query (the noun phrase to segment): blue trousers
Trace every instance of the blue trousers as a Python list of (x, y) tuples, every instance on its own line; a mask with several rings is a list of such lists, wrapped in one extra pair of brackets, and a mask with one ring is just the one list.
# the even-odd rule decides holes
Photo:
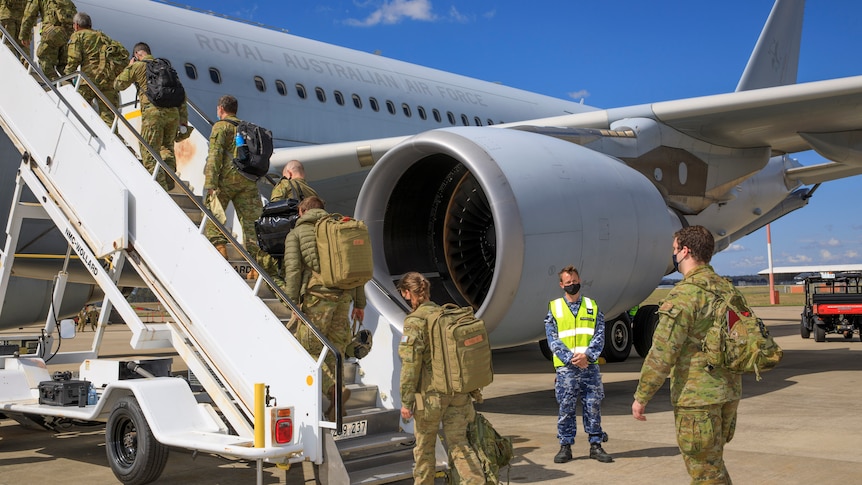
[(561, 445), (569, 445), (574, 443), (577, 430), (576, 418), (576, 408), (579, 398), (582, 403), (583, 424), (585, 433), (589, 436), (589, 443), (601, 443), (603, 432), (601, 426), (601, 402), (604, 397), (604, 391), (598, 364), (591, 364), (585, 369), (580, 369), (570, 364), (556, 369), (557, 377), (555, 387), (556, 398), (559, 405), (558, 428), (558, 436)]

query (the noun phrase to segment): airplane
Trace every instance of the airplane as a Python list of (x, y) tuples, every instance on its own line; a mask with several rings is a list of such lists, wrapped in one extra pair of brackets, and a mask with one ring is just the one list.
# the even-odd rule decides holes
[[(327, 202), (327, 209), (366, 220), (374, 244), (375, 280), (393, 295), (400, 275), (417, 270), (430, 277), (433, 301), (472, 305), (486, 322), (494, 348), (508, 347), (543, 340), (542, 319), (550, 296), (558, 293), (557, 272), (571, 262), (582, 271), (584, 292), (599, 301), (607, 318), (610, 351), (615, 360), (624, 360), (632, 346), (632, 329), (625, 312), (645, 299), (672, 268), (670, 253), (673, 232), (686, 225), (701, 224), (714, 233), (718, 252), (741, 237), (807, 204), (812, 185), (862, 173), (860, 158), (862, 76), (796, 84), (804, 1), (776, 0), (735, 92), (609, 109), (603, 109), (294, 36), (286, 32), (171, 3), (143, 0), (76, 0), (77, 9), (90, 14), (96, 27), (129, 47), (146, 40), (157, 57), (168, 57), (179, 73), (190, 100), (214, 120), (217, 99), (225, 93), (238, 97), (241, 117), (272, 130), (277, 147), (270, 170), (277, 174), (289, 159), (304, 162), (309, 180)], [(813, 149), (830, 162), (804, 167), (789, 155)], [(8, 200), (14, 166), (1, 172), (0, 207)], [(0, 326), (20, 325), (29, 316), (3, 309)], [(50, 284), (41, 285), (20, 298), (49, 300)], [(369, 306), (392, 305), (384, 291), (369, 294)], [(184, 174), (203, 170), (192, 161), (177, 158)], [(65, 253), (65, 241), (60, 237), (44, 252)], [(209, 128), (200, 116), (191, 123), (206, 136)], [(645, 324), (635, 317), (634, 338)], [(83, 290), (77, 300), (94, 299)]]

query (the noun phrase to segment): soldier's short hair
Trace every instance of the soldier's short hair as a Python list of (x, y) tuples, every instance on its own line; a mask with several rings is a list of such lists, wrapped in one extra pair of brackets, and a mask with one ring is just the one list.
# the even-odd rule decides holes
[(300, 212), (304, 212), (311, 209), (325, 209), (325, 202), (320, 198), (316, 196), (311, 196), (305, 198), (301, 201), (297, 207)]
[(142, 51), (146, 53), (147, 54), (151, 55), (152, 53), (150, 48), (149, 45), (143, 42), (136, 43), (133, 49), (133, 54), (137, 52)]
[(91, 18), (87, 13), (83, 12), (77, 12), (73, 18), (73, 23), (84, 29), (92, 29), (92, 22)]
[(238, 100), (234, 96), (230, 95), (224, 95), (219, 98), (217, 106), (222, 108), (226, 112), (229, 114), (234, 115), (238, 112)]
[(409, 291), (413, 294), (419, 296), (424, 300), (430, 300), (430, 282), (425, 276), (415, 271), (406, 273), (399, 281), (396, 288), (400, 291)]
[(566, 274), (571, 274), (575, 275), (579, 277), (579, 273), (577, 269), (572, 265), (568, 265), (559, 272), (560, 283), (561, 282), (563, 281), (563, 275)]
[(676, 232), (674, 236), (677, 241), (677, 248), (687, 247), (695, 259), (702, 263), (709, 263), (714, 252), (715, 246), (714, 238), (711, 232), (703, 226), (697, 225), (685, 227)]

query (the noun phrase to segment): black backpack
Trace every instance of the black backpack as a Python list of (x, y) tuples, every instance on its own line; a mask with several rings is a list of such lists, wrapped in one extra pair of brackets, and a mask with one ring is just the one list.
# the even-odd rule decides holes
[(268, 203), (263, 209), (261, 217), (255, 221), (255, 229), (258, 240), (258, 247), (277, 259), (283, 258), (284, 252), (285, 237), (294, 227), (299, 216), (298, 209), (299, 202), (304, 198), (301, 188), (297, 188), (292, 181), (288, 181), (292, 191), (292, 197)]
[(158, 107), (165, 108), (172, 108), (181, 106), (185, 99), (185, 91), (180, 81), (176, 72), (167, 59), (157, 58), (153, 60), (145, 60), (146, 64), (146, 95), (152, 104)]
[(271, 131), (246, 121), (221, 120), (233, 124), (237, 129), (237, 134), (242, 136), (245, 144), (236, 147), (236, 155), (232, 162), (240, 174), (253, 181), (257, 180), (269, 171), (270, 159), (273, 153), (273, 140)]

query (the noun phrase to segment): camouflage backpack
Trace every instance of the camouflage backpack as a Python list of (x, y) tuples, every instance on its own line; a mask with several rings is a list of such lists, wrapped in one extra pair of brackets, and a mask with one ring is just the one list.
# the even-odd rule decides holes
[(44, 23), (60, 26), (72, 27), (73, 19), (77, 11), (74, 3), (69, 0), (49, 0), (45, 9), (49, 11), (45, 15), (49, 19)]
[(94, 74), (94, 81), (100, 86), (112, 86), (113, 82), (128, 64), (130, 56), (129, 52), (122, 44), (111, 38), (102, 32), (99, 32), (101, 44), (99, 55), (99, 62)]
[(715, 318), (713, 324), (701, 342), (701, 348), (706, 355), (709, 366), (724, 368), (734, 373), (755, 373), (757, 381), (761, 380), (761, 373), (773, 369), (783, 357), (783, 351), (774, 340), (764, 324), (748, 306), (742, 294), (733, 289), (731, 294), (718, 293), (696, 285), (703, 290), (713, 294), (712, 307)]
[(430, 338), (431, 360), (431, 382), (428, 388), (444, 394), (468, 393), (485, 387), (493, 381), (493, 374), (491, 350), (484, 321), (475, 317), (472, 307), (461, 307), (448, 302), (426, 316)]
[[(511, 468), (510, 463), (514, 456), (512, 441), (510, 437), (502, 437), (482, 414), (476, 412), (474, 421), (468, 424), (467, 433), (468, 441), (478, 457), (483, 469), (486, 484), (499, 484), (499, 470), (504, 467)], [(451, 454), (449, 458), (450, 484), (455, 485), (460, 483), (461, 479), (454, 464)]]

